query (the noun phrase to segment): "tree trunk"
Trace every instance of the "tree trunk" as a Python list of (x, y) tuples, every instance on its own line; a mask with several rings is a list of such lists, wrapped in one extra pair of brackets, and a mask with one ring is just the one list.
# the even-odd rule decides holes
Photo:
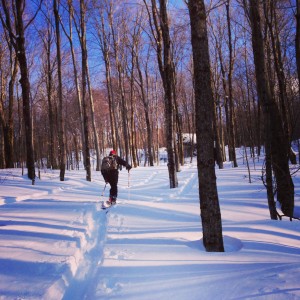
[[(86, 66), (87, 72), (87, 80), (89, 95), (91, 111), (92, 121), (92, 125), (94, 137), (94, 141), (96, 153), (96, 171), (100, 171), (101, 169), (101, 161), (100, 154), (99, 141), (96, 123), (95, 116), (94, 102), (93, 98), (91, 85), (90, 81), (89, 72), (88, 61)], [(85, 47), (86, 49), (86, 44)]]
[(65, 138), (64, 121), (63, 110), (64, 112), (63, 106), (63, 102), (62, 79), (62, 75), (61, 71), (62, 67), (61, 56), (61, 44), (59, 15), (58, 12), (57, 0), (53, 0), (55, 20), (56, 37), (57, 51), (57, 57), (58, 79), (58, 114), (59, 112), (58, 119), (59, 119), (58, 124), (59, 150), (60, 172), (60, 181), (64, 181), (66, 165), (66, 155)]
[(118, 86), (121, 99), (121, 113), (123, 132), (123, 136), (125, 148), (125, 158), (127, 162), (129, 159), (129, 135), (128, 130), (127, 109), (127, 105), (125, 96), (124, 77), (124, 72), (125, 74), (124, 68), (122, 64), (124, 60), (123, 56), (121, 60), (119, 57), (120, 53), (119, 48), (120, 44), (119, 43), (118, 36), (116, 35), (113, 21), (113, 16), (111, 12), (109, 15), (109, 21), (111, 29), (112, 37), (113, 41), (115, 61), (117, 72)]
[(74, 77), (77, 98), (79, 117), (80, 115), (81, 133), (82, 144), (83, 146), (82, 148), (84, 167), (86, 162), (85, 155), (85, 144), (84, 125), (84, 121), (82, 103), (80, 87), (80, 85), (78, 81), (79, 76), (78, 75), (77, 65), (76, 60), (74, 47), (73, 38), (73, 24), (72, 20), (74, 19), (74, 9), (72, 4), (72, 0), (68, 0), (69, 14), (69, 35), (66, 31), (64, 27), (63, 22), (61, 22), (62, 27), (69, 41), (70, 46), (70, 50), (72, 58)]
[[(176, 165), (176, 169), (178, 173), (180, 170), (180, 165), (184, 166), (183, 147), (182, 126), (182, 115), (179, 113), (177, 100), (176, 89), (176, 84), (174, 81), (172, 86), (174, 98), (173, 96), (174, 102), (174, 126), (175, 138), (174, 142), (175, 146), (175, 153), (177, 157)], [(173, 65), (173, 75), (175, 78), (176, 74)], [(175, 79), (172, 80), (175, 81)]]
[(290, 217), (293, 217), (294, 205), (294, 185), (289, 170), (289, 148), (282, 124), (282, 120), (275, 99), (272, 97), (269, 84), (265, 58), (264, 42), (261, 29), (261, 19), (259, 11), (259, 0), (249, 0), (250, 10), (250, 19), (252, 30), (252, 44), (254, 56), (255, 70), (258, 96), (262, 104), (265, 124), (265, 141), (266, 145), (270, 144), (270, 152), (273, 170), (275, 175), (277, 187), (277, 199), (281, 204), (281, 208), (284, 214)]
[(89, 126), (88, 107), (86, 91), (87, 85), (87, 52), (84, 46), (86, 40), (85, 19), (85, 7), (84, 0), (80, 0), (80, 21), (81, 33), (80, 40), (82, 55), (82, 92), (83, 112), (84, 124), (85, 146), (85, 157), (86, 179), (87, 181), (91, 181), (91, 166), (90, 159), (89, 130)]
[(14, 123), (13, 118), (14, 96), (14, 90), (15, 82), (17, 74), (18, 67), (17, 64), (17, 58), (14, 59), (13, 56), (14, 56), (12, 47), (10, 44), (10, 67), (11, 71), (9, 85), (9, 100), (8, 115), (8, 119), (6, 127), (6, 134), (7, 136), (5, 145), (6, 147), (5, 154), (6, 152), (6, 167), (9, 168), (13, 168), (14, 166)]
[[(105, 22), (103, 14), (103, 11), (99, 11), (101, 21), (101, 25), (99, 27), (97, 32), (100, 43), (100, 46), (104, 61), (105, 67), (105, 73), (107, 92), (108, 101), (109, 107), (109, 111), (110, 123), (111, 133), (112, 145), (113, 149), (117, 149), (118, 147), (117, 139), (116, 134), (116, 127), (115, 120), (116, 120), (115, 116), (114, 101), (111, 78), (111, 66), (109, 54), (110, 53), (108, 37), (105, 28)], [(109, 11), (108, 14), (110, 13)]]
[(115, 103), (112, 86), (111, 70), (110, 63), (108, 56), (108, 52), (104, 55), (108, 58), (105, 59), (106, 77), (106, 82), (108, 94), (109, 107), (110, 125), (111, 129), (112, 145), (113, 149), (118, 149), (118, 142), (116, 126), (116, 118)]
[(230, 0), (227, 0), (226, 7), (227, 22), (228, 34), (229, 42), (228, 40), (229, 48), (229, 61), (228, 82), (228, 90), (229, 112), (229, 124), (230, 132), (228, 144), (229, 146), (229, 157), (230, 155), (232, 162), (233, 160), (233, 166), (235, 167), (239, 166), (237, 164), (235, 149), (235, 135), (236, 137), (235, 128), (235, 110), (233, 102), (233, 88), (232, 83), (233, 63), (233, 59), (232, 38), (231, 28), (230, 11), (229, 12), (230, 4)]
[(46, 40), (44, 43), (47, 55), (46, 60), (47, 58), (47, 70), (46, 68), (47, 75), (46, 73), (47, 79), (46, 84), (47, 92), (48, 112), (49, 128), (50, 132), (49, 149), (49, 158), (47, 162), (47, 167), (54, 169), (57, 169), (57, 162), (55, 154), (55, 147), (54, 130), (55, 132), (54, 125), (55, 121), (54, 119), (52, 94), (53, 90), (53, 77), (52, 79), (53, 72), (53, 68), (51, 62), (51, 50), (52, 42), (51, 25), (48, 21), (47, 35)]
[[(295, 43), (296, 61), (297, 67), (298, 83), (298, 87), (300, 87), (300, 0), (296, 0), (296, 30)], [(300, 162), (300, 150), (299, 152), (299, 164)], [(300, 93), (300, 88), (299, 90), (299, 95)], [(299, 142), (298, 140), (298, 144), (299, 146)]]
[(180, 165), (184, 165), (183, 153), (183, 149), (182, 128), (182, 120), (180, 112), (179, 114), (177, 99), (177, 93), (176, 88), (177, 82), (175, 65), (173, 61), (173, 56), (172, 58), (172, 91), (174, 106), (174, 118), (173, 116), (174, 122), (174, 134), (175, 132), (174, 141), (175, 158), (176, 166), (176, 171), (180, 173)]
[(135, 103), (136, 101), (134, 85), (134, 67), (135, 65), (134, 60), (135, 62), (134, 53), (134, 47), (133, 45), (131, 49), (132, 51), (131, 60), (130, 81), (130, 118), (131, 138), (131, 150), (132, 164), (135, 168), (139, 165), (138, 164), (136, 153), (136, 142), (135, 144), (136, 137), (135, 120), (134, 116), (135, 112)]
[[(251, 156), (253, 157), (254, 169), (255, 167), (255, 140), (253, 131), (255, 131), (256, 125), (259, 119), (259, 115), (257, 113), (255, 105), (255, 101), (253, 101), (253, 106), (251, 111), (251, 104), (250, 87), (250, 83), (248, 63), (248, 51), (247, 46), (245, 43), (244, 54), (245, 69), (246, 83), (246, 102), (248, 117), (248, 128), (251, 147)], [(252, 110), (257, 117), (257, 119), (256, 117), (253, 123), (252, 114)]]
[(5, 15), (6, 21), (6, 26), (10, 39), (10, 41), (14, 48), (16, 53), (19, 64), (20, 70), (21, 75), (20, 82), (22, 88), (23, 108), (24, 125), (25, 125), (27, 165), (28, 171), (28, 178), (31, 179), (34, 185), (35, 179), (34, 150), (33, 143), (32, 116), (31, 112), (30, 97), (30, 86), (28, 70), (26, 53), (25, 44), (25, 33), (23, 17), (24, 7), (24, 0), (15, 1), (14, 10), (13, 14), (15, 19), (15, 36), (11, 25), (10, 14), (6, 0), (2, 0), (2, 4)]
[[(286, 84), (286, 80), (284, 72), (284, 67), (282, 59), (281, 44), (279, 39), (277, 19), (274, 4), (274, 0), (270, 2), (269, 8), (266, 1), (264, 3), (264, 10), (265, 14), (266, 22), (268, 26), (271, 40), (271, 44), (274, 58), (274, 66), (276, 73), (278, 82), (279, 94), (279, 100), (281, 113), (281, 117), (283, 122), (283, 127), (286, 138), (288, 142), (288, 146), (291, 150), (291, 129), (290, 114), (288, 102), (288, 98)], [(292, 164), (296, 164), (296, 156), (293, 151), (289, 150), (289, 154), (290, 158)], [(269, 14), (271, 15), (269, 18)]]
[(0, 44), (0, 169), (4, 169), (6, 164), (5, 161), (5, 151), (4, 132), (5, 121), (4, 112), (4, 107), (3, 103), (4, 99), (4, 89), (5, 91), (4, 84), (4, 73), (2, 69), (2, 59), (3, 55), (2, 52), (2, 48)]
[[(82, 75), (86, 77), (82, 84), (86, 86), (87, 83), (89, 98), (89, 106), (91, 109), (92, 124), (94, 139), (94, 144), (96, 152), (96, 170), (99, 171), (101, 162), (100, 161), (100, 152), (99, 139), (97, 131), (94, 109), (94, 103), (90, 81), (89, 74), (88, 62), (87, 58), (86, 35), (86, 25), (85, 16), (86, 8), (84, 2), (80, 2), (80, 26), (76, 26), (82, 51), (82, 67), (84, 75)], [(78, 101), (78, 105), (81, 122), (81, 132), (83, 148), (83, 159), (85, 168), (87, 172), (86, 180), (90, 180), (90, 166), (86, 165), (90, 159), (86, 157), (86, 150), (90, 148), (90, 146), (86, 144), (86, 130), (85, 119), (88, 114), (88, 111), (84, 117), (83, 106), (84, 104), (87, 111), (88, 104), (82, 102), (78, 80), (78, 74), (76, 64), (75, 54), (74, 50), (72, 34), (72, 19), (75, 20), (74, 15), (74, 11), (72, 3), (72, 0), (68, 0), (69, 12), (69, 34), (67, 34), (65, 28), (64, 30), (70, 42), (73, 65), (75, 82)], [(86, 96), (86, 87), (84, 93)], [(87, 99), (83, 100), (87, 102)]]
[[(300, 87), (300, 0), (296, 0), (296, 32), (295, 41), (296, 59), (297, 68), (298, 80), (298, 84)], [(300, 89), (299, 90), (300, 92)]]
[[(223, 57), (220, 44), (217, 48), (219, 57), (221, 74), (222, 76), (222, 82), (223, 90), (225, 95), (224, 100), (224, 106), (226, 122), (227, 141), (228, 147), (228, 148), (232, 147), (228, 144), (231, 142), (231, 127), (229, 126), (230, 122), (229, 107), (229, 98), (228, 96), (229, 92), (227, 87), (226, 78), (226, 73), (224, 67), (223, 61)], [(221, 139), (223, 143), (222, 145), (223, 153), (223, 159), (225, 162), (226, 158), (225, 147), (225, 142), (224, 131), (222, 123), (223, 121), (221, 103), (219, 103), (219, 115), (218, 115), (221, 127)], [(232, 161), (233, 159), (232, 155), (232, 151), (229, 151), (229, 160)]]
[(163, 43), (163, 66), (164, 70), (162, 76), (165, 94), (164, 97), (165, 106), (166, 128), (167, 149), (168, 159), (168, 167), (170, 184), (170, 188), (174, 188), (178, 187), (178, 183), (176, 171), (176, 165), (174, 149), (174, 103), (172, 91), (173, 73), (171, 58), (171, 44), (168, 24), (169, 24), (166, 5), (166, 0), (160, 0), (160, 25)]
[(153, 143), (152, 138), (152, 132), (150, 119), (149, 115), (149, 111), (148, 98), (146, 95), (145, 91), (144, 82), (141, 70), (140, 65), (138, 54), (137, 52), (136, 54), (135, 60), (136, 62), (136, 67), (138, 72), (139, 80), (139, 84), (141, 92), (141, 96), (144, 110), (145, 119), (146, 123), (147, 139), (147, 150), (149, 158), (149, 162), (150, 166), (154, 165), (153, 161), (152, 146)]
[[(155, 30), (150, 23), (152, 33), (155, 40), (156, 52), (159, 69), (163, 84), (164, 90), (165, 126), (168, 162), (168, 168), (170, 188), (174, 188), (178, 187), (178, 183), (176, 171), (176, 166), (174, 148), (174, 116), (173, 112), (174, 108), (174, 103), (172, 90), (173, 74), (171, 58), (171, 46), (169, 30), (169, 24), (166, 5), (166, 0), (159, 0), (160, 6), (159, 16), (157, 11), (156, 0), (151, 0), (152, 8), (151, 7), (153, 21)], [(146, 1), (144, 1), (150, 18), (150, 13)]]
[(223, 169), (224, 168), (223, 163), (223, 158), (221, 145), (220, 138), (220, 133), (217, 114), (217, 110), (216, 101), (213, 101), (213, 107), (214, 105), (213, 112), (213, 125), (214, 129), (215, 153), (215, 157), (214, 158), (218, 165), (219, 169)]
[[(8, 109), (6, 114), (4, 108), (4, 95), (5, 91), (3, 73), (2, 69), (1, 76), (1, 84), (0, 115), (0, 125), (3, 132), (1, 136), (2, 137), (3, 149), (2, 147), (3, 158), (0, 162), (3, 164), (3, 168), (13, 168), (14, 166), (14, 122), (13, 118), (14, 96), (14, 88), (16, 79), (17, 71), (17, 59), (14, 55), (13, 51), (13, 47), (10, 41), (8, 39), (7, 43), (8, 43), (10, 63), (9, 68), (10, 72), (9, 75), (8, 91)], [(4, 54), (0, 53), (0, 57)], [(1, 69), (1, 61), (0, 63), (0, 71)]]
[(272, 165), (271, 146), (270, 139), (267, 137), (268, 133), (267, 133), (270, 129), (270, 119), (266, 120), (265, 121), (265, 141), (266, 139), (265, 146), (265, 151), (266, 179), (266, 183), (265, 183), (267, 191), (268, 206), (269, 208), (270, 218), (274, 220), (277, 220), (277, 216), (276, 203), (274, 197), (273, 186), (272, 169)]
[(213, 95), (211, 85), (211, 77), (207, 29), (205, 7), (203, 0), (189, 0), (188, 5), (190, 17), (191, 29), (191, 36), (194, 66), (195, 96), (196, 122), (197, 150), (198, 175), (199, 181), (199, 190), (201, 214), (203, 233), (203, 242), (207, 252), (223, 252), (224, 250), (222, 231), (221, 215), (218, 197), (214, 164), (213, 151), (214, 136), (213, 133)]

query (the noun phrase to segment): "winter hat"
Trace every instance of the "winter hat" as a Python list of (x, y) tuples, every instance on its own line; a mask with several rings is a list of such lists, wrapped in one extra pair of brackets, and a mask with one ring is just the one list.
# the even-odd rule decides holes
[(116, 155), (117, 154), (115, 150), (111, 150), (109, 154), (111, 156), (112, 155)]

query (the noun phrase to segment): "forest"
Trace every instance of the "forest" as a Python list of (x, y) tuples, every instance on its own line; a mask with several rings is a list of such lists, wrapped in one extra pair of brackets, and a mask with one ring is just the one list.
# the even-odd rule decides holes
[[(279, 218), (274, 203), (274, 196), (280, 202), (283, 215), (293, 218), (294, 188), (289, 165), (297, 165), (300, 133), (299, 115), (300, 111), (299, 92), (300, 64), (300, 2), (296, 0), (177, 0), (100, 0), (0, 0), (0, 168), (27, 168), (29, 179), (34, 183), (38, 170), (45, 168), (60, 170), (60, 180), (64, 181), (65, 170), (78, 169), (80, 159), (84, 162), (87, 181), (91, 181), (91, 169), (100, 170), (101, 160), (108, 148), (114, 149), (135, 167), (139, 167), (141, 155), (146, 156), (145, 164), (152, 166), (159, 163), (159, 148), (166, 146), (171, 189), (178, 185), (176, 175), (187, 156), (192, 158), (197, 153), (199, 183), (201, 191), (216, 200), (216, 190), (205, 192), (205, 186), (215, 185), (214, 163), (221, 169), (224, 161), (231, 161), (233, 168), (238, 167), (236, 148), (243, 148), (247, 159), (260, 158), (262, 146), (265, 153), (265, 164), (262, 175), (267, 191), (271, 219)], [(91, 165), (91, 156), (95, 158), (96, 164)], [(225, 151), (225, 145), (229, 149), (227, 158)]]

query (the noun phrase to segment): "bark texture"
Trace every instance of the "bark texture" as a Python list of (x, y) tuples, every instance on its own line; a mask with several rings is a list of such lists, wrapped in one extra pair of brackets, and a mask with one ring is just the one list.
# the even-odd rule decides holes
[(200, 204), (203, 233), (203, 242), (207, 252), (223, 252), (224, 250), (222, 231), (221, 215), (217, 191), (213, 149), (214, 145), (213, 118), (214, 102), (211, 84), (211, 76), (208, 43), (206, 16), (204, 1), (200, 0), (190, 0), (188, 3), (191, 25), (191, 33), (194, 67), (195, 95), (196, 125), (197, 147), (197, 158), (198, 168), (199, 188)]

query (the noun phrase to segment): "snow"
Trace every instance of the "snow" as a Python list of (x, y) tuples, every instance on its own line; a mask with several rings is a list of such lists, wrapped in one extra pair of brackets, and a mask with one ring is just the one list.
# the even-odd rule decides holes
[[(216, 169), (219, 197), (221, 209), (225, 249), (225, 253), (209, 253), (203, 248), (196, 164), (186, 164), (178, 174), (179, 188), (169, 189), (167, 165), (132, 169), (129, 176), (125, 169), (120, 172), (118, 204), (106, 211), (101, 209), (101, 201), (107, 199), (109, 187), (105, 189), (105, 196), (100, 197), (105, 185), (100, 172), (93, 171), (92, 183), (85, 181), (85, 171), (66, 171), (66, 182), (59, 182), (59, 171), (44, 170), (34, 186), (19, 169), (0, 170), (0, 299), (167, 299), (177, 300), (228, 299), (300, 299), (300, 224), (298, 220), (291, 222), (286, 218), (281, 221), (270, 220), (266, 197), (266, 191), (261, 181), (261, 163), (256, 161), (255, 166), (251, 166), (251, 185), (248, 179), (248, 170), (239, 159), (239, 168), (232, 168), (228, 162), (223, 170)], [(299, 217), (299, 174), (294, 179), (295, 187), (296, 213)]]

